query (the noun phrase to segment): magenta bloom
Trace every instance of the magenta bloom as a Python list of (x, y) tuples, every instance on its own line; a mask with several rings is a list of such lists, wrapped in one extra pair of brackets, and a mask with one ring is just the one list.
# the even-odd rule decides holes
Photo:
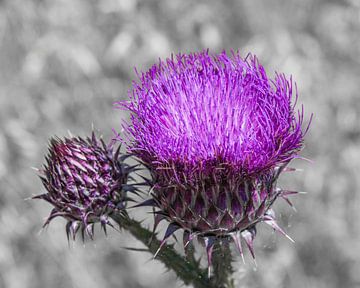
[(262, 221), (283, 232), (276, 224), (273, 211), (269, 208), (278, 196), (286, 197), (289, 193), (276, 188), (275, 183), (280, 173), (302, 148), (305, 131), (302, 130), (303, 112), (294, 110), (298, 94), (290, 79), (281, 74), (276, 74), (274, 79), (270, 80), (256, 57), (249, 55), (244, 59), (234, 52), (230, 57), (224, 52), (218, 55), (212, 55), (207, 52), (202, 52), (186, 55), (180, 54), (173, 58), (162, 61), (151, 67), (149, 71), (139, 75), (139, 82), (134, 82), (128, 103), (120, 102), (119, 106), (131, 112), (131, 123), (125, 125), (128, 149), (143, 161), (152, 173), (154, 185), (152, 192), (152, 199), (145, 203), (158, 207), (157, 220), (166, 219), (171, 222), (164, 240), (179, 228), (184, 229), (185, 243), (196, 236), (205, 237), (210, 261), (213, 244), (217, 238), (232, 237), (242, 253), (240, 236), (242, 236), (252, 252), (252, 242), (255, 235), (255, 224)]
[(125, 156), (119, 155), (119, 150), (113, 153), (113, 144), (107, 145), (101, 140), (96, 139), (94, 132), (91, 138), (83, 139), (79, 137), (61, 139), (55, 138), (50, 140), (49, 152), (46, 158), (46, 164), (43, 169), (39, 170), (41, 174), (40, 176), (47, 193), (33, 197), (45, 200), (54, 206), (54, 207), (44, 225), (45, 226), (54, 218), (60, 216), (68, 220), (66, 228), (67, 236), (71, 235), (75, 238), (76, 231), (81, 230), (83, 239), (85, 233), (92, 237), (94, 224), (99, 221), (106, 232), (106, 224), (111, 225), (108, 218), (115, 212), (123, 213), (128, 198), (126, 194), (127, 191), (134, 192), (137, 188), (127, 184), (130, 172), (135, 167), (130, 167), (123, 162)]

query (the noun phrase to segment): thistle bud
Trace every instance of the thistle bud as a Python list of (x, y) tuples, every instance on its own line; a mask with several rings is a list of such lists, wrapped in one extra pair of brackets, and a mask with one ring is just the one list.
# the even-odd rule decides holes
[(62, 139), (58, 138), (52, 138), (44, 167), (39, 170), (42, 182), (48, 193), (33, 197), (36, 199), (42, 199), (53, 205), (54, 207), (44, 224), (44, 227), (49, 224), (51, 220), (59, 216), (63, 217), (68, 221), (66, 227), (67, 236), (75, 239), (76, 232), (80, 230), (83, 238), (85, 234), (93, 238), (94, 223), (99, 222), (106, 233), (106, 225), (112, 225), (109, 221), (109, 216), (115, 212), (123, 213), (127, 202), (130, 198), (126, 196), (128, 191), (133, 192), (137, 189), (128, 184), (129, 174), (135, 167), (131, 167), (123, 162), (127, 155), (120, 155), (120, 146), (114, 154), (113, 147), (113, 143), (106, 145), (101, 138), (99, 141), (93, 133), (91, 138), (83, 139), (79, 137), (66, 138)]
[(292, 159), (298, 157), (298, 152), (303, 148), (303, 139), (307, 129), (302, 129), (304, 115), (303, 110), (296, 111), (292, 98), (295, 93), (295, 103), (297, 98), (296, 86), (282, 74), (277, 74), (273, 80), (269, 79), (263, 67), (255, 56), (249, 55), (243, 60), (236, 52), (229, 56), (224, 52), (218, 55), (211, 55), (207, 52), (186, 55), (180, 54), (151, 67), (148, 72), (142, 73), (130, 92), (131, 102), (119, 102), (119, 106), (131, 112), (131, 123), (124, 126), (127, 133), (127, 143), (129, 151), (139, 157), (151, 171), (153, 177), (152, 198), (140, 205), (152, 205), (157, 208), (155, 220), (155, 224), (164, 219), (168, 221), (169, 225), (162, 243), (178, 229), (183, 229), (185, 246), (194, 238), (201, 237), (206, 246), (210, 266), (213, 246), (217, 239), (232, 239), (242, 256), (241, 238), (245, 243), (254, 257), (253, 244), (256, 233), (256, 225), (260, 222), (264, 222), (281, 233), (286, 234), (277, 224), (271, 206), (278, 197), (289, 195), (276, 187), (276, 180)]

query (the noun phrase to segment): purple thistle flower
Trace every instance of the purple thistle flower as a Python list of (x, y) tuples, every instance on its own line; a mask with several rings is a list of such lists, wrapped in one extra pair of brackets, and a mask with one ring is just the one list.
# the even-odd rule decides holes
[[(289, 193), (276, 188), (276, 180), (291, 159), (296, 158), (303, 145), (303, 139), (307, 129), (302, 130), (304, 110), (296, 111), (295, 106), (298, 95), (291, 78), (287, 78), (282, 74), (276, 74), (274, 80), (269, 79), (263, 67), (255, 56), (249, 55), (244, 59), (234, 52), (230, 57), (224, 52), (218, 55), (210, 55), (207, 51), (188, 55), (180, 54), (151, 67), (148, 72), (139, 74), (139, 81), (133, 83), (133, 89), (129, 94), (131, 102), (119, 102), (118, 106), (131, 112), (131, 124), (125, 124), (126, 138), (129, 151), (139, 157), (150, 170), (153, 177), (152, 198), (140, 205), (152, 205), (158, 208), (155, 219), (155, 225), (164, 218), (171, 222), (162, 243), (180, 227), (184, 230), (184, 244), (188, 243), (195, 237), (204, 238), (208, 253), (209, 265), (211, 265), (211, 250), (217, 238), (233, 238), (242, 256), (241, 239), (242, 237), (253, 255), (252, 243), (256, 233), (255, 226), (258, 222), (264, 222), (284, 234), (283, 230), (276, 224), (274, 213), (270, 208), (277, 197), (282, 196), (287, 199)], [(296, 98), (292, 104), (293, 93)]]
[(81, 230), (83, 240), (85, 233), (92, 238), (94, 226), (95, 222), (100, 222), (106, 234), (106, 225), (112, 226), (108, 218), (114, 212), (124, 213), (126, 202), (130, 199), (126, 195), (126, 191), (135, 192), (136, 188), (128, 184), (129, 173), (135, 169), (122, 162), (128, 155), (119, 156), (120, 145), (115, 153), (113, 151), (113, 142), (106, 146), (102, 139), (98, 140), (93, 133), (91, 138), (83, 139), (79, 137), (65, 138), (63, 140), (58, 138), (52, 138), (50, 141), (49, 153), (46, 157), (46, 163), (43, 169), (39, 170), (42, 182), (48, 193), (33, 197), (36, 199), (42, 199), (55, 206), (44, 224), (44, 227), (49, 224), (52, 219), (61, 216), (68, 220), (66, 227), (67, 236), (75, 238), (76, 232)]

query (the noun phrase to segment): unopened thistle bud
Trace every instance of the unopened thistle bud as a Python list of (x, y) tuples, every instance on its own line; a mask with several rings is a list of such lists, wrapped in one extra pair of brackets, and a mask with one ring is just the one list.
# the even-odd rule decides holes
[(85, 233), (92, 238), (93, 236), (94, 223), (99, 222), (106, 233), (106, 225), (112, 225), (109, 221), (109, 217), (113, 212), (123, 213), (128, 198), (127, 191), (134, 192), (137, 188), (128, 184), (129, 174), (134, 168), (129, 166), (123, 162), (127, 155), (120, 155), (120, 146), (115, 153), (113, 150), (113, 143), (106, 145), (101, 138), (99, 141), (93, 133), (91, 138), (83, 139), (79, 137), (63, 138), (65, 139), (53, 138), (50, 141), (50, 145), (48, 154), (43, 169), (39, 169), (41, 180), (48, 193), (33, 197), (36, 199), (42, 199), (52, 204), (54, 208), (45, 222), (44, 226), (48, 225), (51, 220), (59, 216), (64, 217), (67, 221), (66, 230), (68, 238), (71, 236), (75, 239), (76, 232), (80, 230), (83, 238)]
[(279, 175), (303, 147), (303, 138), (307, 129), (302, 130), (303, 110), (296, 111), (292, 102), (293, 93), (297, 101), (297, 92), (290, 79), (281, 74), (276, 74), (273, 80), (269, 79), (263, 67), (255, 56), (249, 55), (244, 59), (234, 52), (230, 57), (224, 52), (218, 55), (211, 55), (207, 52), (186, 55), (180, 54), (151, 67), (149, 71), (141, 74), (130, 93), (131, 102), (119, 102), (119, 106), (131, 112), (131, 123), (124, 125), (128, 136), (127, 143), (129, 151), (139, 157), (151, 171), (153, 179), (152, 198), (142, 204), (157, 207), (155, 225), (164, 218), (170, 223), (162, 243), (180, 228), (184, 230), (184, 241), (185, 247), (193, 238), (200, 237), (205, 241), (210, 266), (213, 246), (217, 239), (233, 239), (242, 256), (241, 237), (254, 257), (253, 242), (256, 232), (256, 223), (263, 222), (285, 235), (284, 231), (277, 224), (271, 206), (280, 195), (286, 198), (293, 192), (279, 190), (275, 185)]

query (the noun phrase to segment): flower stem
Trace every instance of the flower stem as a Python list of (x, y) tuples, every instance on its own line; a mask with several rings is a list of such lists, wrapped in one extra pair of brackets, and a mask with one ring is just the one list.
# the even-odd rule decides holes
[(217, 242), (215, 245), (212, 256), (213, 271), (213, 275), (210, 280), (214, 287), (223, 288), (234, 288), (234, 282), (232, 278), (233, 271), (232, 264), (232, 258), (229, 243), (223, 243)]
[[(207, 274), (207, 270), (199, 268), (199, 262), (187, 259), (176, 252), (172, 245), (164, 245), (160, 252), (157, 255), (156, 259), (161, 261), (167, 268), (174, 271), (178, 277), (180, 279), (187, 285), (192, 284), (194, 288), (216, 288), (220, 287), (208, 279)], [(113, 220), (119, 224), (121, 228), (125, 229), (148, 248), (148, 251), (154, 255), (160, 246), (160, 241), (154, 237), (153, 233), (147, 229), (141, 226), (141, 225), (138, 221), (131, 219), (127, 216), (116, 214), (111, 216)]]

